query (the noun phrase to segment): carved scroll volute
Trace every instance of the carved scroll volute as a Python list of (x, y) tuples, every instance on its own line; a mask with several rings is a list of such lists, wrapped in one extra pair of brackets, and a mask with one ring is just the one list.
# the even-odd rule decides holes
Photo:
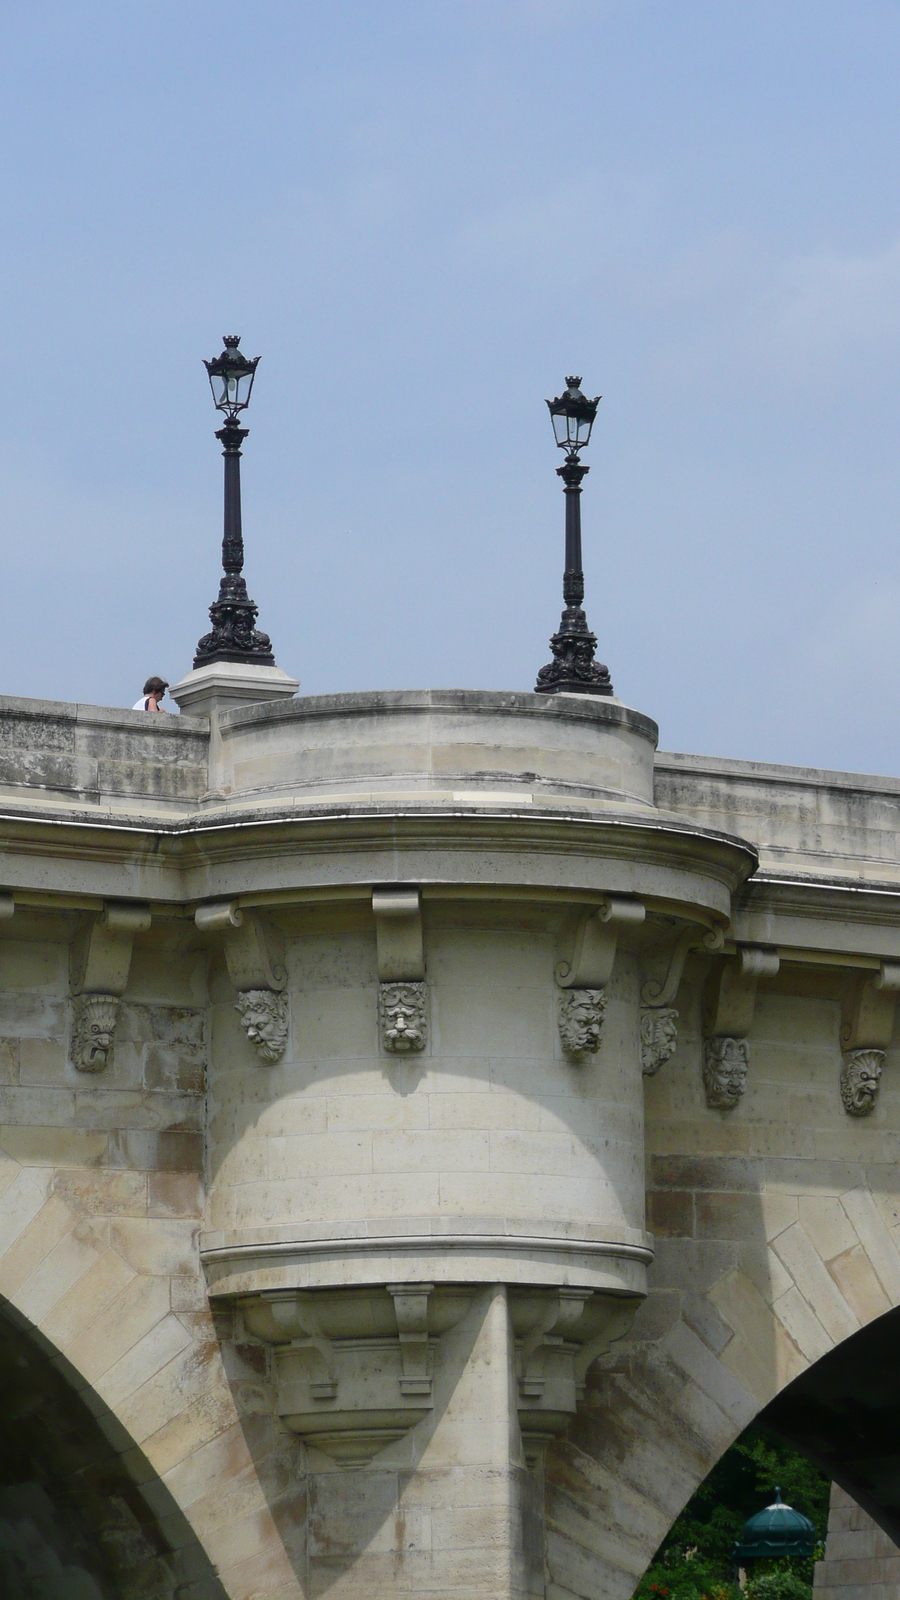
[(555, 972), (556, 982), (562, 988), (603, 989), (609, 981), (614, 964), (619, 933), (623, 927), (640, 925), (645, 919), (645, 908), (642, 902), (632, 898), (608, 896), (598, 906), (579, 908), (565, 918), (558, 937)]
[(719, 926), (703, 929), (696, 926), (684, 927), (669, 948), (666, 959), (666, 970), (664, 978), (649, 977), (642, 983), (641, 1000), (644, 1006), (663, 1008), (671, 1006), (676, 997), (682, 978), (686, 962), (691, 949), (697, 949), (712, 954), (722, 950), (724, 943), (724, 930)]
[(283, 939), (275, 928), (256, 910), (240, 908), (233, 900), (199, 907), (195, 914), (195, 924), (202, 932), (221, 933), (229, 978), (239, 994), (236, 1006), (247, 1034), (261, 1062), (272, 1066), (282, 1058), (287, 1043), (289, 1026), (288, 1000), (284, 992), (287, 981)]
[(73, 1001), (72, 1060), (78, 1070), (95, 1073), (104, 1069), (112, 1051), (120, 997), (125, 993), (129, 975), (135, 934), (150, 929), (151, 913), (147, 905), (108, 903), (100, 914), (88, 915), (81, 922), (72, 948), (70, 970)]
[(122, 996), (127, 985), (135, 933), (150, 929), (151, 915), (148, 905), (122, 905), (109, 903), (99, 915), (87, 915), (80, 924), (71, 952), (71, 985), (73, 997), (84, 993)]
[(195, 923), (200, 931), (221, 933), (228, 972), (234, 987), (241, 991), (263, 989), (279, 992), (284, 989), (287, 981), (283, 942), (276, 929), (255, 910), (242, 908), (232, 901), (200, 907), (195, 914)]
[(897, 994), (900, 989), (900, 963), (883, 961), (877, 971), (859, 973), (847, 986), (842, 996), (841, 1045), (844, 1050), (869, 1049), (886, 1050), (890, 1043), (893, 1031)]
[(755, 1006), (757, 984), (760, 977), (773, 977), (779, 972), (780, 962), (777, 952), (760, 946), (743, 946), (737, 954), (718, 963), (711, 973), (704, 993), (702, 1022), (704, 1036), (744, 1038), (750, 1030)]

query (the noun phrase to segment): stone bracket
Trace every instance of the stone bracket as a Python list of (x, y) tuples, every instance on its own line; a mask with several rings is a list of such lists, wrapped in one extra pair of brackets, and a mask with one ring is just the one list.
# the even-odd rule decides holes
[(605, 1305), (606, 1314), (602, 1330), (581, 1345), (574, 1362), (574, 1375), (577, 1395), (582, 1395), (586, 1385), (587, 1372), (594, 1361), (607, 1351), (613, 1343), (627, 1334), (634, 1319), (637, 1302), (626, 1300), (616, 1301), (610, 1298)]
[(666, 974), (662, 982), (652, 978), (644, 982), (641, 991), (641, 1001), (644, 1006), (664, 1008), (671, 1005), (677, 994), (682, 978), (688, 954), (693, 947), (712, 953), (720, 951), (724, 944), (724, 931), (721, 927), (707, 928), (700, 933), (696, 927), (689, 926), (680, 933), (670, 947)]
[(233, 900), (198, 907), (195, 913), (195, 924), (200, 931), (222, 933), (225, 957), (230, 979), (235, 988), (241, 991), (268, 989), (278, 993), (285, 988), (287, 978), (282, 941), (274, 928), (255, 910), (243, 909)]
[(434, 1284), (415, 1284), (388, 1284), (387, 1288), (393, 1299), (400, 1344), (402, 1372), (399, 1384), (401, 1395), (432, 1395), (433, 1381), (427, 1370), (429, 1343), (427, 1321), (429, 1296), (434, 1290)]
[(572, 913), (564, 919), (557, 942), (556, 982), (562, 988), (602, 989), (609, 982), (615, 959), (618, 936), (623, 927), (639, 925), (646, 919), (645, 904), (634, 898), (606, 896), (597, 907), (586, 907)]
[(718, 963), (711, 973), (705, 989), (702, 1012), (702, 1031), (706, 1038), (745, 1038), (751, 1027), (759, 977), (774, 977), (779, 970), (780, 962), (777, 952), (762, 946), (747, 945), (740, 948), (737, 954)]
[(519, 1391), (522, 1401), (541, 1398), (546, 1388), (546, 1377), (543, 1370), (542, 1353), (546, 1347), (560, 1348), (567, 1337), (571, 1335), (593, 1293), (589, 1290), (563, 1288), (549, 1295), (544, 1306), (539, 1310), (531, 1327), (523, 1337), (519, 1355)]
[(97, 1073), (106, 1067), (113, 1048), (119, 1002), (127, 987), (135, 934), (150, 929), (151, 913), (148, 905), (108, 902), (101, 913), (85, 916), (80, 923), (70, 955), (70, 973), (73, 1002), (73, 1022), (70, 1046), (71, 1060), (79, 1071)]
[(375, 918), (379, 985), (378, 998), (379, 1029), (382, 1048), (389, 1054), (415, 1053), (424, 1050), (427, 1039), (427, 999), (420, 891), (416, 888), (395, 888), (373, 889), (372, 906)]
[(532, 1466), (540, 1459), (548, 1442), (564, 1432), (574, 1414), (585, 1389), (587, 1373), (592, 1363), (629, 1330), (640, 1299), (573, 1288), (509, 1288), (508, 1293), (516, 1347), (517, 1408), (526, 1460)]
[(388, 889), (373, 889), (372, 904), (376, 927), (378, 974), (380, 982), (419, 982), (425, 979), (425, 970), (420, 891), (416, 888)]
[[(438, 1339), (429, 1328), (435, 1286), (431, 1283), (397, 1283), (339, 1288), (335, 1293), (294, 1291), (253, 1297), (240, 1301), (244, 1327), (273, 1346), (278, 1413), (293, 1432), (343, 1465), (362, 1465), (428, 1415), (433, 1405), (433, 1362), (437, 1357)], [(469, 1298), (454, 1291), (438, 1317), (439, 1328), (452, 1327), (465, 1310)]]
[(332, 1342), (322, 1331), (315, 1313), (309, 1304), (300, 1305), (293, 1298), (288, 1301), (272, 1300), (270, 1308), (274, 1322), (289, 1333), (297, 1322), (305, 1331), (303, 1337), (289, 1337), (290, 1349), (303, 1351), (310, 1350), (319, 1356), (326, 1373), (325, 1379), (310, 1379), (310, 1394), (317, 1400), (328, 1400), (336, 1398), (338, 1386), (336, 1355)]
[(681, 932), (671, 947), (666, 975), (662, 982), (655, 979), (649, 979), (642, 985), (641, 998), (643, 1005), (662, 1008), (669, 1006), (676, 996), (682, 977), (688, 954), (697, 937), (695, 928), (688, 927)]
[(151, 923), (150, 906), (108, 902), (100, 915), (84, 917), (78, 931), (71, 951), (71, 989), (74, 997), (87, 994), (121, 997), (127, 985), (135, 933), (149, 930)]
[(847, 985), (843, 993), (840, 1036), (841, 1048), (846, 1051), (874, 1049), (884, 1051), (890, 1044), (893, 1031), (897, 994), (900, 989), (900, 963), (883, 960), (877, 973), (861, 973)]
[(240, 907), (235, 900), (199, 906), (195, 913), (195, 924), (200, 931), (221, 933), (229, 979), (239, 992), (237, 1007), (245, 1030), (261, 1061), (268, 1066), (281, 1060), (287, 1043), (289, 1024), (287, 996), (283, 994), (287, 980), (283, 940), (269, 922), (257, 911)]

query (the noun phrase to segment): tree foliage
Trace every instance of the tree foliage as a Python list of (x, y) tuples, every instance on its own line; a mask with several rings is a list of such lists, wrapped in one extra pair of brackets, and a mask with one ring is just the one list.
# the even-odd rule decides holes
[(777, 1486), (786, 1502), (810, 1518), (816, 1531), (817, 1547), (814, 1558), (784, 1558), (778, 1561), (756, 1562), (744, 1592), (744, 1600), (811, 1600), (813, 1560), (821, 1559), (827, 1528), (830, 1481), (806, 1458), (760, 1426), (750, 1426), (721, 1458), (673, 1524), (636, 1591), (636, 1600), (741, 1600), (731, 1553), (746, 1520), (772, 1502)]

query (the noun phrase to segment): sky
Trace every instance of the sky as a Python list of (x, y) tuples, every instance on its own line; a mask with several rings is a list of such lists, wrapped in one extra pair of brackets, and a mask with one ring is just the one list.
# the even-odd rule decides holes
[(188, 670), (220, 573), (222, 466), (203, 358), (216, 355), (227, 332), (260, 359), (242, 464), (246, 578), (278, 661), (310, 694), (411, 686), (531, 690), (560, 617), (565, 512), (546, 400), (575, 372), (601, 400), (583, 493), (586, 610), (618, 695), (659, 722), (662, 749), (900, 775), (900, 5), (858, 0), (255, 0), (0, 0), (4, 92), (0, 102), (0, 506), (5, 583), (0, 598), (0, 693), (130, 706), (151, 672), (175, 681)]

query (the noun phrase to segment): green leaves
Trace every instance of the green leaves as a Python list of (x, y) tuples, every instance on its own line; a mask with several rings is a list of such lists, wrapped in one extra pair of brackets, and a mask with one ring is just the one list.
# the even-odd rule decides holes
[[(830, 1481), (805, 1457), (762, 1428), (751, 1425), (729, 1449), (704, 1480), (673, 1525), (636, 1590), (635, 1600), (811, 1600), (813, 1559), (820, 1559), (827, 1528)], [(812, 1520), (820, 1543), (815, 1558), (757, 1562), (743, 1595), (737, 1584), (731, 1552), (745, 1521), (773, 1500), (777, 1486), (784, 1500)]]

